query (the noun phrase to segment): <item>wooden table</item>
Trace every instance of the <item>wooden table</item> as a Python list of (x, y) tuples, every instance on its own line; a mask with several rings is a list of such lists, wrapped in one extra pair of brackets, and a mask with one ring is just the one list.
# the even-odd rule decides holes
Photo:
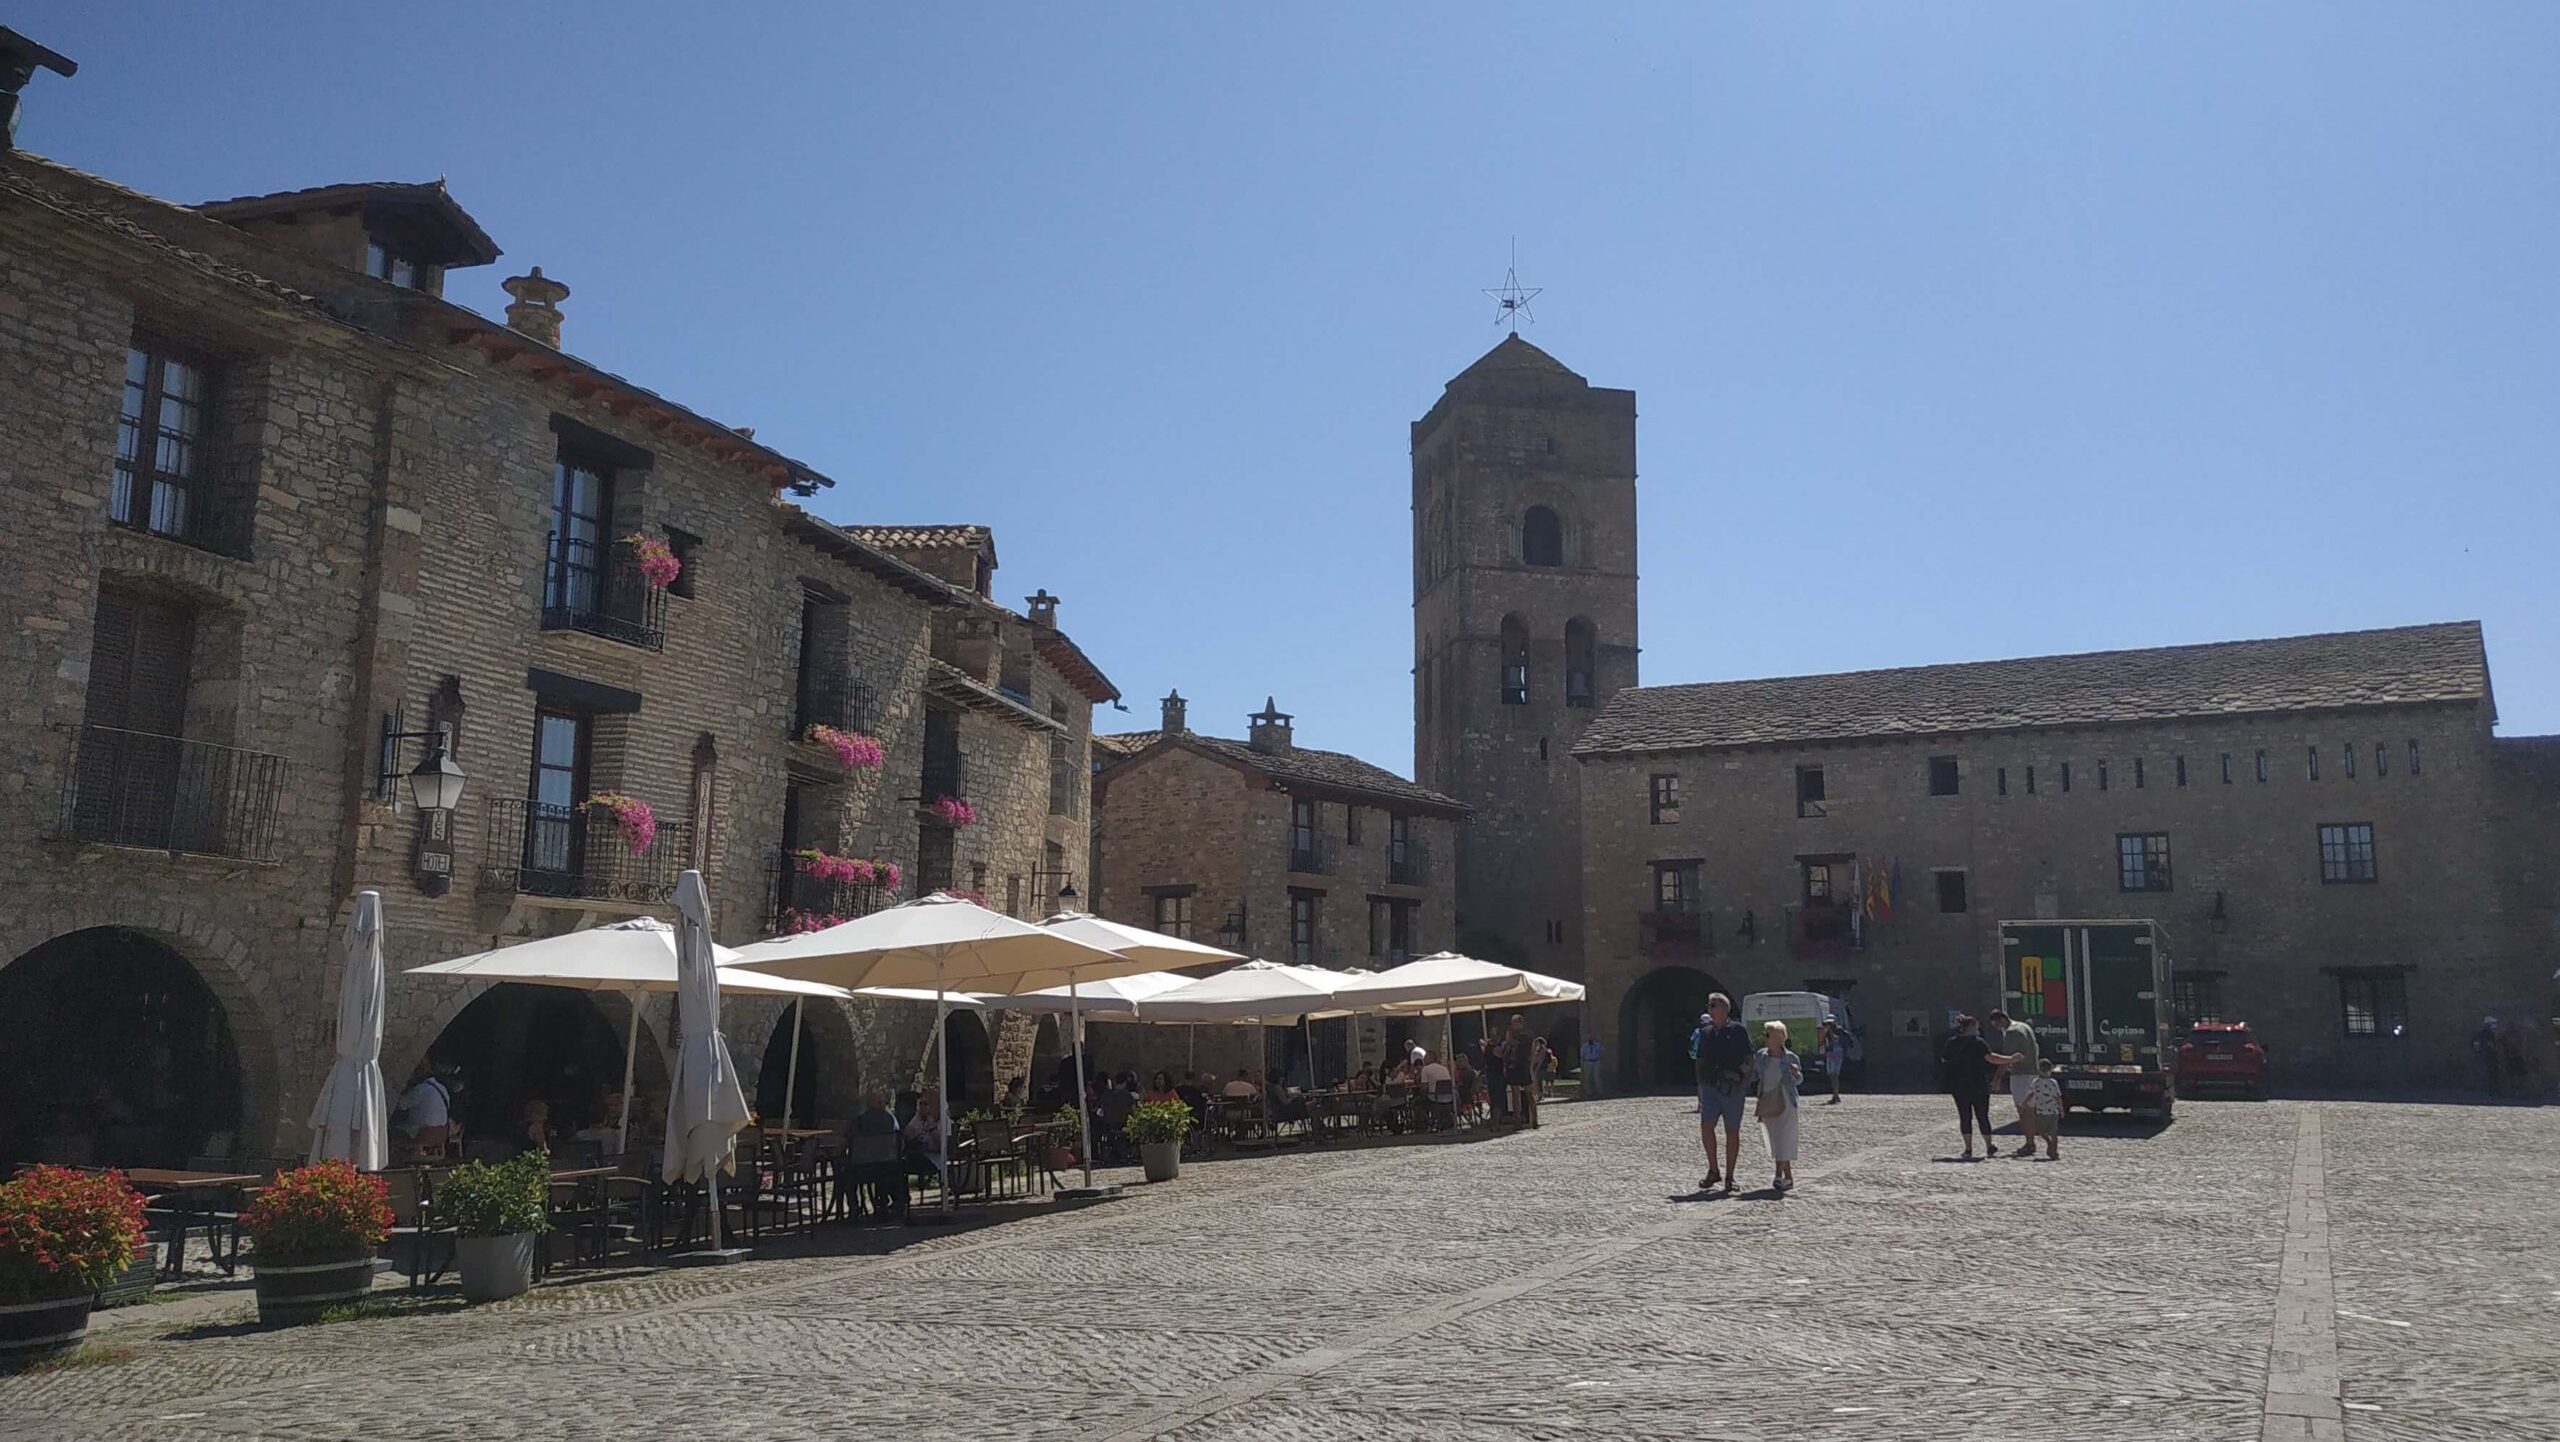
[[(226, 1173), (148, 1168), (126, 1169), (126, 1179), (148, 1195), (193, 1198), (201, 1194), (251, 1186), (265, 1181), (264, 1175), (255, 1173)], [(200, 1208), (189, 1201), (165, 1210), (170, 1218), (169, 1254), (160, 1273), (165, 1279), (178, 1280), (183, 1274), (185, 1240), (188, 1230), (200, 1220), (206, 1227), (213, 1258), (226, 1275), (236, 1275), (237, 1255), (236, 1238), (231, 1257), (226, 1259), (217, 1239), (210, 1235), (219, 1215), (209, 1206)]]

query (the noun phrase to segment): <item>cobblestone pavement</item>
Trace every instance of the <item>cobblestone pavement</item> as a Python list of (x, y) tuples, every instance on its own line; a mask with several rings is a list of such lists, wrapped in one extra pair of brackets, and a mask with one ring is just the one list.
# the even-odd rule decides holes
[[(1696, 1201), (1695, 1118), (1680, 1100), (1636, 1099), (1552, 1107), (1541, 1132), (1467, 1144), (1311, 1152), (1188, 1165), (1178, 1183), (966, 1232), (861, 1233), (844, 1253), (554, 1282), (515, 1302), (465, 1310), (447, 1303), (281, 1332), (249, 1327), (240, 1294), (104, 1318), (95, 1362), (0, 1380), (0, 1436), (81, 1438), (896, 1437), (1295, 1438), (1641, 1436), (1700, 1438), (2560, 1438), (2560, 1110), (2338, 1103), (2189, 1103), (2167, 1130), (2085, 1125), (2066, 1137), (2061, 1162), (1955, 1163), (1951, 1107), (1934, 1097), (1860, 1097), (1809, 1112), (1797, 1193)], [(1756, 1134), (1746, 1136), (1745, 1177), (1765, 1179)]]

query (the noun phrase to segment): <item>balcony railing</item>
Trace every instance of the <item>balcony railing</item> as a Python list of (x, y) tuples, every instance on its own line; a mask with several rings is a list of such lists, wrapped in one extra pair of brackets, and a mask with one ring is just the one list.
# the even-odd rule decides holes
[(524, 895), (659, 905), (671, 900), (677, 875), (687, 865), (691, 850), (691, 824), (659, 821), (652, 846), (644, 853), (635, 852), (613, 812), (591, 805), (561, 806), (510, 797), (490, 800), (480, 883)]
[(546, 630), (575, 630), (649, 650), (663, 649), (666, 593), (651, 586), (641, 570), (636, 549), (624, 542), (601, 543), (554, 533), (549, 537), (541, 625)]
[(859, 885), (809, 875), (794, 848), (780, 847), (774, 867), (773, 907), (767, 930), (777, 933), (801, 928), (811, 922), (825, 924), (862, 917), (898, 899), (890, 890), (875, 883)]
[(216, 448), (199, 446), (193, 476), (118, 472), (110, 488), (109, 519), (117, 525), (170, 539), (198, 548), (236, 557), (248, 557), (254, 517), (258, 452), (253, 448)]
[(1292, 833), (1290, 851), (1289, 870), (1296, 873), (1319, 874), (1323, 872), (1325, 859), (1321, 845), (1314, 835), (1301, 831)]
[(1420, 886), (1428, 875), (1428, 854), (1420, 841), (1415, 839), (1397, 840), (1390, 838), (1388, 845), (1388, 879), (1391, 884)]
[(1786, 917), (1788, 949), (1791, 955), (1798, 957), (1842, 956), (1863, 949), (1863, 940), (1853, 920), (1854, 907), (1845, 903), (1809, 902), (1788, 907)]
[(848, 675), (820, 673), (807, 677), (800, 688), (794, 728), (794, 736), (804, 736), (810, 726), (823, 725), (850, 732), (868, 733), (872, 730), (870, 689)]
[(1642, 948), (1648, 956), (1659, 959), (1677, 959), (1703, 957), (1712, 954), (1714, 947), (1713, 912), (1700, 909), (1652, 909), (1638, 912)]
[(73, 840), (260, 861), (274, 861), (285, 759), (279, 756), (164, 735), (100, 726), (83, 726), (79, 732), (75, 757), (65, 782), (61, 835)]

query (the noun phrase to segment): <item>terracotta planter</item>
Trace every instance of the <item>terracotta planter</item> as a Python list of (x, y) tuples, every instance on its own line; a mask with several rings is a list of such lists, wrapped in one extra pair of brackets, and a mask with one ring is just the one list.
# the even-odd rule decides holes
[(463, 1297), (474, 1302), (505, 1300), (530, 1290), (540, 1233), (522, 1233), (489, 1237), (462, 1237), (456, 1243), (456, 1270)]
[(360, 1300), (370, 1291), (375, 1270), (374, 1256), (369, 1251), (337, 1257), (299, 1260), (288, 1264), (270, 1264), (262, 1260), (254, 1263), (254, 1282), (260, 1322), (271, 1325), (287, 1325), (313, 1320), (331, 1308)]
[(1182, 1142), (1174, 1141), (1141, 1143), (1140, 1152), (1146, 1180), (1150, 1182), (1170, 1181), (1178, 1177)]
[(92, 1306), (92, 1295), (84, 1291), (75, 1296), (0, 1306), (0, 1361), (21, 1361), (55, 1354), (78, 1347), (84, 1339)]

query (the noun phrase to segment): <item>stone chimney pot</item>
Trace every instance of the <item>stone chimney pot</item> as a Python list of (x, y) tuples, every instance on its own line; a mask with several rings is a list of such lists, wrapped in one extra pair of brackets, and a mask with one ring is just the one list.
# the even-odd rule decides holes
[(1055, 629), (1057, 607), (1062, 599), (1047, 592), (1044, 587), (1035, 594), (1025, 598), (1028, 609), (1028, 619), (1035, 625)]
[(1292, 748), (1292, 715), (1277, 712), (1275, 698), (1267, 697), (1264, 711), (1250, 716), (1249, 748), (1257, 752), (1276, 755), (1287, 754)]
[(539, 266), (534, 266), (527, 275), (507, 278), (501, 286), (513, 299), (504, 312), (508, 327), (555, 350), (560, 347), (563, 316), (557, 304), (571, 293), (566, 285), (545, 276)]
[(1187, 701), (1174, 689), (1161, 702), (1162, 709), (1161, 730), (1167, 734), (1178, 734), (1187, 732)]

